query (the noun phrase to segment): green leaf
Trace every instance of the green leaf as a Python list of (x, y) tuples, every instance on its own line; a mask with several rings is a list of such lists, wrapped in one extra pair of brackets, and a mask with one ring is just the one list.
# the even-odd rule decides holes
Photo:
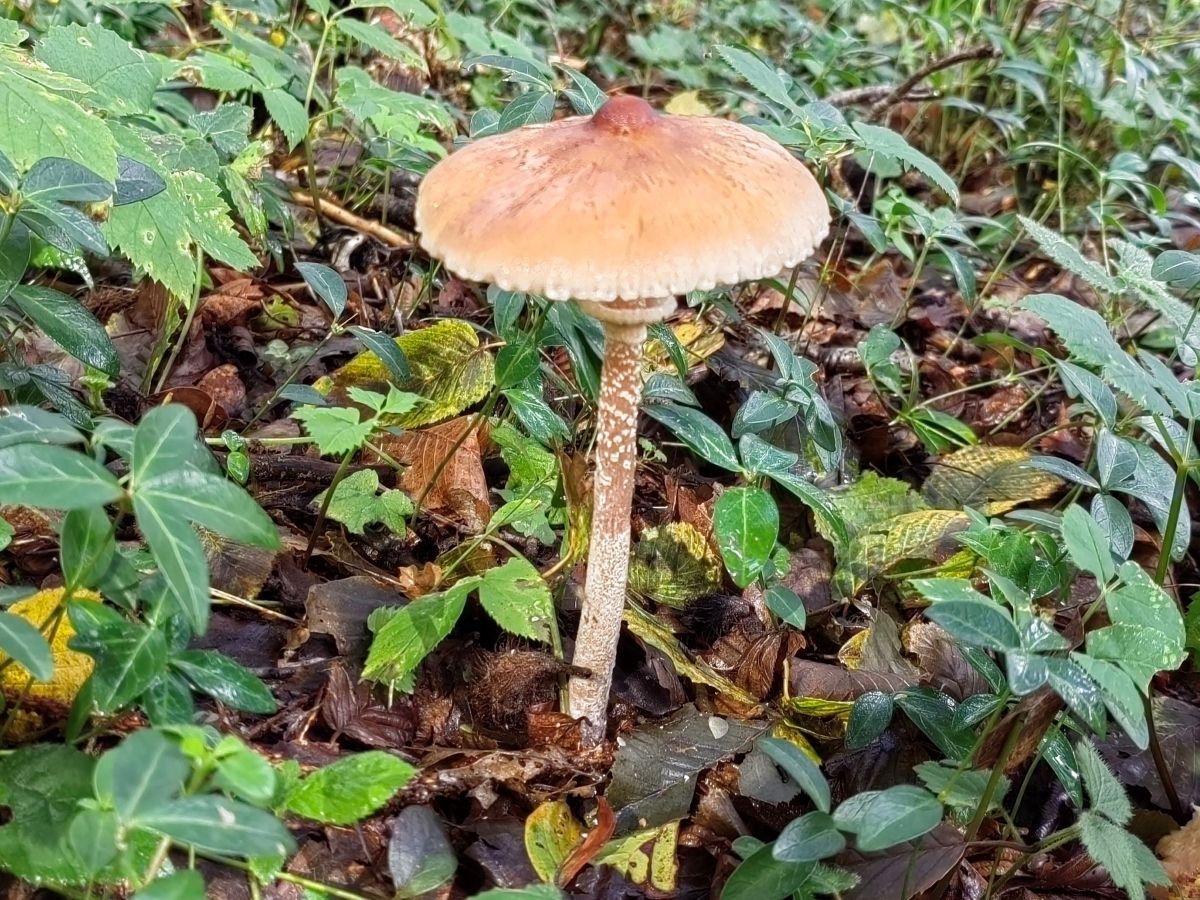
[(1108, 294), (1119, 293), (1119, 286), (1116, 280), (1099, 264), (1085, 258), (1078, 250), (1059, 234), (1024, 216), (1017, 217), (1025, 230), (1037, 243), (1042, 251), (1052, 260), (1060, 266), (1076, 275), (1101, 292)]
[(15, 288), (11, 294), (12, 301), (53, 341), (77, 359), (112, 376), (117, 374), (119, 362), (115, 347), (101, 323), (81, 304), (73, 298), (52, 289), (26, 285)]
[(107, 570), (116, 550), (113, 524), (102, 507), (89, 507), (73, 510), (65, 515), (60, 531), (60, 563), (66, 584), (72, 589), (94, 586)]
[(159, 731), (145, 729), (129, 735), (115, 748), (104, 755), (96, 766), (94, 778), (97, 797), (113, 807), (124, 824), (130, 824), (136, 819), (168, 805), (182, 790), (190, 769), (190, 764), (177, 745)]
[(907, 688), (894, 695), (894, 701), (915, 725), (934, 742), (947, 758), (956, 761), (965, 758), (971, 751), (975, 736), (972, 730), (964, 725), (956, 716), (956, 705), (951, 697), (942, 692), (926, 687)]
[(1114, 719), (1138, 748), (1144, 750), (1149, 746), (1149, 733), (1142, 699), (1134, 682), (1130, 676), (1112, 663), (1080, 653), (1072, 653), (1071, 658), (1098, 686), (1105, 705)]
[(106, 200), (113, 194), (114, 186), (83, 165), (68, 159), (51, 157), (37, 161), (21, 182), (21, 192), (23, 200), (37, 202), (64, 201), (81, 202)]
[(1166, 416), (1172, 416), (1170, 405), (1161, 397), (1153, 380), (1116, 342), (1103, 318), (1094, 311), (1064, 297), (1054, 294), (1036, 294), (1024, 298), (1022, 305), (1044, 320), (1056, 333), (1072, 356), (1089, 366), (1100, 369), (1109, 383), (1148, 412)]
[(776, 69), (750, 51), (727, 45), (717, 45), (715, 49), (725, 62), (755, 90), (775, 103), (794, 113), (799, 114), (799, 108), (789, 95), (788, 85)]
[(287, 141), (287, 147), (290, 151), (303, 140), (308, 132), (309, 120), (307, 111), (302, 103), (285, 90), (276, 88), (263, 91), (261, 95), (270, 117), (279, 127)]
[(778, 510), (774, 500), (765, 490), (755, 487), (737, 487), (725, 491), (717, 500), (713, 515), (713, 527), (717, 543), (728, 571), (736, 584), (743, 588), (755, 580), (769, 562), (778, 536), (779, 520)]
[(1053, 657), (1045, 657), (1045, 663), (1049, 685), (1064, 701), (1071, 710), (1096, 733), (1103, 733), (1106, 722), (1103, 699), (1095, 682), (1074, 663), (1068, 659)]
[(123, 493), (115, 477), (92, 459), (76, 451), (53, 445), (22, 445), (0, 449), (0, 502), (49, 509), (69, 510), (106, 505), (119, 499)]
[(858, 795), (854, 799), (857, 803), (843, 803), (833, 815), (838, 828), (857, 834), (856, 846), (861, 852), (868, 853), (885, 849), (919, 837), (934, 829), (941, 822), (943, 814), (942, 806), (934, 795), (923, 788), (911, 785), (897, 785), (885, 790)]
[[(393, 533), (402, 536), (406, 533), (406, 519), (414, 510), (412, 502), (401, 490), (386, 490), (379, 495), (380, 482), (374, 469), (362, 469), (344, 478), (336, 487), (327, 511), (329, 517), (343, 524), (352, 534), (363, 534), (366, 526), (377, 522), (382, 523)], [(313, 504), (318, 506), (323, 502), (328, 491), (323, 491), (313, 499)]]
[(385, 623), (376, 630), (363, 670), (363, 677), (372, 680), (395, 683), (405, 678), (415, 671), (420, 662), (447, 636), (462, 613), (466, 598), (477, 582), (475, 579), (464, 579), (445, 592), (426, 595), (390, 613)]
[(1117, 825), (1125, 826), (1133, 816), (1133, 809), (1124, 787), (1117, 779), (1090, 740), (1083, 738), (1074, 745), (1075, 756), (1090, 803), (1090, 808), (1106, 817)]
[(758, 748), (764, 752), (789, 775), (812, 800), (820, 811), (829, 813), (831, 802), (829, 786), (819, 767), (802, 751), (793, 743), (777, 738), (765, 738), (758, 742)]
[[(988, 770), (976, 769), (959, 770), (957, 766), (927, 760), (914, 767), (919, 779), (929, 791), (936, 795), (939, 802), (960, 810), (974, 812), (982, 801), (992, 773)], [(1009, 790), (1009, 780), (1002, 775), (992, 796), (990, 809), (1000, 804)]]
[(348, 756), (322, 768), (304, 779), (285, 797), (284, 806), (293, 813), (327, 824), (348, 825), (367, 817), (388, 802), (417, 772), (415, 767), (394, 755), (380, 751), (369, 751)]
[(278, 779), (275, 770), (267, 759), (234, 736), (225, 736), (214, 750), (212, 755), (218, 760), (214, 782), (218, 787), (236, 797), (258, 805), (269, 805), (275, 797)]
[(166, 183), (160, 175), (147, 165), (139, 161), (123, 156), (118, 156), (118, 172), (113, 200), (115, 206), (143, 201), (157, 195), (166, 189)]
[(862, 149), (886, 158), (895, 160), (917, 170), (924, 175), (945, 193), (956, 205), (959, 201), (959, 192), (954, 180), (933, 160), (910, 145), (900, 134), (887, 128), (862, 122), (852, 125), (860, 140)]
[(279, 547), (278, 533), (270, 518), (244, 489), (222, 477), (188, 468), (182, 468), (139, 481), (135, 490), (135, 496), (162, 509), (166, 509), (188, 521), (227, 537), (236, 542), (271, 548)]
[(23, 667), (39, 682), (48, 682), (52, 676), (54, 669), (51, 647), (39, 630), (22, 617), (0, 610), (0, 654), (14, 660)]
[(1113, 661), (1130, 676), (1143, 694), (1147, 693), (1149, 683), (1159, 671), (1175, 669), (1182, 663), (1185, 656), (1182, 646), (1170, 646), (1161, 632), (1154, 628), (1137, 625), (1115, 624), (1087, 633), (1087, 652), (1092, 658)]
[(156, 879), (133, 895), (133, 900), (205, 900), (205, 885), (202, 875), (194, 869), (185, 869), (163, 877)]
[(344, 17), (337, 19), (336, 29), (369, 49), (403, 63), (408, 66), (422, 71), (425, 67), (425, 61), (412, 47), (394, 38), (379, 26), (359, 20)]
[(269, 813), (232, 799), (211, 795), (202, 795), (183, 798), (138, 819), (139, 825), (162, 833), (181, 845), (241, 858), (289, 853), (294, 847), (294, 842), (282, 823)]
[(1116, 571), (1107, 534), (1090, 514), (1076, 503), (1064, 510), (1061, 525), (1062, 537), (1069, 556), (1078, 568), (1096, 577), (1100, 585), (1107, 584), (1115, 575)]
[(47, 157), (63, 157), (87, 166), (105, 179), (115, 179), (117, 167), (114, 139), (103, 120), (80, 106), (70, 95), (79, 96), (89, 93), (89, 87), (79, 80), (55, 73), (32, 59), (24, 50), (0, 46), (0, 151), (19, 167), (26, 168)]
[(1121, 582), (1120, 586), (1110, 593), (1106, 602), (1110, 620), (1115, 623), (1139, 626), (1154, 629), (1163, 635), (1162, 642), (1170, 649), (1182, 648), (1185, 640), (1185, 627), (1177, 604), (1164, 590), (1154, 583), (1142, 567), (1131, 561), (1122, 564), (1118, 572)]
[(156, 628), (124, 621), (103, 625), (92, 631), (79, 631), (69, 644), (72, 648), (88, 653), (97, 661), (91, 676), (91, 694), (93, 706), (98, 713), (107, 714), (121, 709), (140, 696), (163, 671), (167, 660), (167, 644), (163, 633)]
[(189, 524), (171, 505), (150, 495), (134, 494), (133, 503), (136, 520), (171, 594), (187, 617), (196, 633), (201, 634), (206, 630), (209, 612), (209, 577), (207, 560), (199, 540)]
[(134, 432), (131, 459), (131, 470), (135, 484), (185, 468), (199, 466), (206, 452), (198, 440), (197, 423), (194, 414), (183, 404), (169, 404), (153, 408), (144, 415)]
[(345, 282), (339, 274), (329, 266), (318, 263), (306, 262), (297, 262), (295, 266), (312, 292), (329, 308), (335, 320), (341, 316), (345, 308), (348, 296), (348, 292)]
[(35, 57), (56, 71), (72, 76), (93, 89), (86, 99), (90, 107), (121, 116), (134, 115), (149, 112), (153, 106), (153, 97), (164, 76), (164, 67), (158, 58), (135, 48), (113, 31), (93, 22), (85, 26), (75, 25), (50, 27), (38, 42), (34, 52)]
[(89, 875), (96, 875), (117, 857), (120, 832), (120, 820), (112, 810), (83, 809), (72, 819), (68, 828), (67, 841)]
[(363, 326), (351, 325), (346, 330), (353, 334), (370, 350), (376, 354), (396, 383), (402, 383), (411, 378), (411, 371), (404, 353), (400, 348), (395, 338)]
[(805, 630), (807, 612), (803, 601), (795, 592), (783, 585), (777, 584), (770, 587), (765, 594), (765, 602), (769, 610), (776, 615), (785, 623), (801, 631)]
[(1082, 814), (1079, 821), (1081, 829), (1080, 837), (1089, 856), (1106, 870), (1116, 886), (1129, 897), (1145, 897), (1145, 883), (1166, 885), (1172, 882), (1159, 862), (1143, 843), (1124, 829), (1115, 825), (1096, 813), (1088, 811)]
[(811, 879), (815, 868), (815, 863), (782, 862), (774, 858), (772, 844), (766, 844), (758, 849), (743, 861), (728, 879), (721, 893), (721, 900), (764, 900), (790, 897)]
[(308, 434), (314, 438), (322, 455), (337, 456), (360, 449), (373, 432), (375, 426), (373, 420), (362, 421), (359, 410), (346, 407), (324, 407), (302, 406), (293, 411), (292, 417), (302, 422)]
[(845, 839), (837, 829), (832, 817), (824, 812), (814, 811), (792, 820), (783, 830), (773, 844), (772, 855), (778, 861), (797, 863), (815, 862), (838, 854), (845, 846)]
[(645, 413), (669, 428), (691, 450), (712, 464), (736, 472), (742, 471), (732, 443), (722, 428), (704, 413), (694, 408), (669, 403), (651, 405), (644, 408)]
[(514, 556), (502, 565), (485, 572), (478, 586), (480, 602), (491, 617), (506, 631), (519, 637), (548, 642), (551, 635), (550, 624), (555, 612), (550, 590), (536, 568), (523, 557)]
[(194, 687), (232, 708), (255, 714), (269, 714), (276, 711), (277, 705), (269, 690), (257, 676), (229, 657), (214, 650), (185, 650), (172, 657), (171, 663)]
[(968, 646), (1000, 651), (1012, 650), (1021, 647), (1021, 638), (1008, 612), (996, 602), (973, 590), (965, 580), (933, 578), (929, 579), (914, 579), (909, 583), (932, 603), (925, 611), (925, 615)]
[(855, 700), (848, 719), (845, 742), (846, 750), (855, 750), (864, 748), (882, 735), (889, 725), (894, 713), (895, 704), (892, 695), (877, 691), (870, 691), (861, 695)]

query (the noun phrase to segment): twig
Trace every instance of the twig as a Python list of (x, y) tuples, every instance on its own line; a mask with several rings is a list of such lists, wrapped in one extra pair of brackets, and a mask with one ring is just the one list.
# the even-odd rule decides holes
[[(883, 98), (890, 96), (896, 88), (895, 84), (885, 84), (865, 86), (837, 91), (820, 99), (837, 107), (864, 105), (877, 102)], [(936, 92), (926, 89), (909, 91), (908, 99), (921, 100), (933, 99), (938, 96)]]
[(932, 61), (904, 80), (889, 93), (871, 106), (866, 115), (866, 119), (876, 119), (894, 104), (908, 97), (919, 83), (932, 74), (965, 62), (982, 59), (994, 59), (1001, 55), (999, 48), (988, 45), (982, 45), (973, 48), (969, 48)]
[(407, 249), (414, 246), (413, 239), (389, 228), (381, 223), (361, 217), (330, 200), (325, 198), (315, 198), (298, 190), (294, 189), (289, 192), (290, 200), (295, 204), (318, 212), (331, 220), (355, 229), (376, 239), (389, 246), (401, 249)]

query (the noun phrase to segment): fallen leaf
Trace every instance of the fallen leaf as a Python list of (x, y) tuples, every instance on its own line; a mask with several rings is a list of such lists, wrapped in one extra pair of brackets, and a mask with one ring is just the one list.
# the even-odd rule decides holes
[(940, 458), (922, 488), (922, 495), (932, 508), (955, 510), (970, 506), (990, 515), (1001, 514), (1021, 504), (1050, 497), (1061, 489), (1063, 482), (1053, 475), (1031, 465), (1032, 454), (1020, 448), (989, 446), (974, 446), (959, 450)]
[(907, 842), (877, 853), (863, 854), (856, 850), (846, 850), (835, 859), (836, 863), (859, 877), (859, 885), (843, 895), (848, 900), (907, 900), (929, 889), (959, 865), (966, 851), (963, 835), (955, 828), (942, 824), (916, 841)]
[(561, 883), (559, 876), (564, 864), (584, 838), (584, 829), (564, 800), (555, 800), (541, 804), (531, 812), (525, 822), (524, 841), (527, 854), (534, 869), (543, 882), (552, 884)]
[(484, 472), (479, 436), (474, 417), (462, 417), (418, 431), (407, 432), (398, 436), (385, 436), (380, 439), (380, 449), (407, 467), (399, 479), (399, 487), (424, 509), (453, 514), (462, 522), (468, 533), (480, 533), (491, 518), (488, 483)]

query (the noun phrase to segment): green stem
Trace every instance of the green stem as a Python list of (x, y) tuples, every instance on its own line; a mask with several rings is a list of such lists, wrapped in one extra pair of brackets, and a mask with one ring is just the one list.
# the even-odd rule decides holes
[(1024, 715), (1012, 724), (999, 754), (992, 768), (989, 780), (981, 797), (979, 805), (965, 835), (965, 841), (969, 842), (975, 839), (990, 809), (995, 792), (1003, 776), (1004, 768), (1011, 753), (1020, 737), (1024, 727)]
[(306, 569), (310, 560), (315, 544), (318, 535), (325, 522), (327, 513), (338, 485), (343, 478), (356, 451), (353, 447), (345, 453), (329, 487), (326, 491), (316, 520), (310, 533), (307, 545), (301, 561), (301, 570)]
[[(338, 900), (371, 900), (363, 895), (325, 884), (285, 871), (280, 871), (275, 874), (276, 880), (292, 883), (323, 896), (338, 898)], [(251, 866), (241, 861), (214, 854), (197, 852), (197, 855), (208, 860), (248, 873), (253, 874)]]

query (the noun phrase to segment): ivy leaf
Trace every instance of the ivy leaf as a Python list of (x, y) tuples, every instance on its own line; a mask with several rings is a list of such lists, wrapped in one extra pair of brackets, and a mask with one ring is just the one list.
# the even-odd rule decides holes
[(730, 438), (720, 426), (700, 410), (672, 403), (650, 405), (642, 411), (670, 429), (691, 450), (710, 463), (735, 472), (742, 470)]
[(284, 825), (272, 814), (236, 800), (216, 795), (199, 795), (181, 798), (137, 820), (138, 825), (164, 834), (180, 844), (215, 853), (241, 857), (280, 855), (288, 853), (296, 845)]
[(123, 492), (115, 477), (106, 469), (84, 454), (58, 446), (17, 444), (0, 450), (0, 502), (50, 509), (68, 510), (107, 505), (121, 497)]
[(485, 572), (479, 584), (479, 599), (485, 610), (504, 630), (516, 636), (546, 642), (550, 640), (550, 621), (555, 614), (550, 590), (536, 568), (524, 557), (514, 556), (502, 565)]
[(789, 741), (776, 738), (764, 738), (758, 742), (758, 748), (768, 755), (774, 762), (784, 769), (810, 798), (821, 812), (829, 813), (831, 798), (829, 786), (819, 767), (802, 751)]
[(839, 806), (833, 817), (838, 827), (857, 834), (857, 848), (865, 853), (883, 850), (919, 837), (936, 828), (943, 816), (942, 806), (934, 795), (923, 788), (912, 785), (897, 785), (882, 791), (870, 791), (857, 795)]
[(345, 308), (348, 296), (348, 292), (345, 282), (339, 274), (329, 266), (318, 263), (306, 262), (297, 262), (295, 266), (312, 292), (328, 307), (335, 319), (340, 317)]
[(186, 650), (176, 654), (170, 662), (194, 687), (232, 708), (255, 714), (269, 714), (276, 711), (277, 705), (269, 690), (257, 676), (228, 656), (213, 650)]
[(39, 630), (23, 618), (8, 612), (0, 611), (0, 654), (9, 657), (25, 668), (39, 682), (48, 682), (53, 674), (53, 660), (50, 646)]
[(135, 492), (133, 504), (138, 526), (167, 585), (170, 594), (176, 601), (197, 634), (203, 634), (206, 629), (209, 613), (209, 576), (207, 560), (199, 540), (187, 520), (177, 513), (170, 502)]
[(52, 340), (77, 359), (113, 377), (117, 372), (120, 363), (115, 348), (101, 323), (81, 304), (73, 298), (49, 288), (24, 285), (14, 289), (11, 295), (13, 302)]

